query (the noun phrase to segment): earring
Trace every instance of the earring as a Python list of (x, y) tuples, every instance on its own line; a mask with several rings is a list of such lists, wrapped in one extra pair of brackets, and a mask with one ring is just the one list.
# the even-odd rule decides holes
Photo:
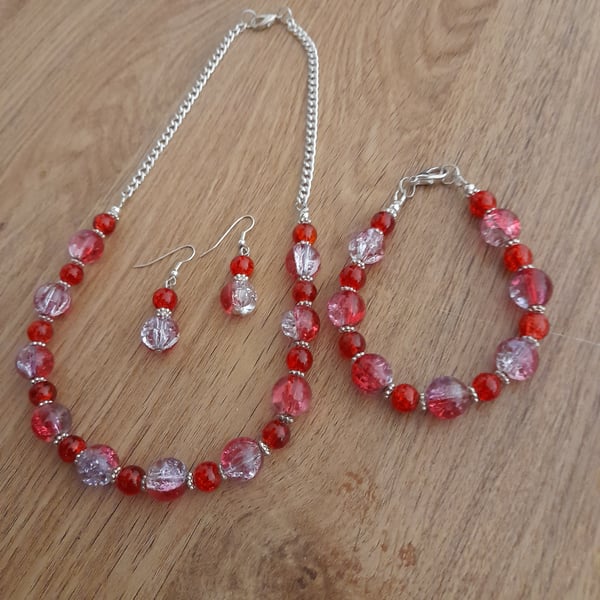
[[(522, 381), (531, 377), (537, 369), (539, 341), (549, 333), (549, 324), (544, 312), (553, 290), (552, 282), (546, 274), (532, 265), (532, 252), (518, 240), (521, 228), (518, 218), (509, 210), (496, 207), (496, 199), (489, 191), (480, 191), (465, 180), (456, 166), (449, 165), (430, 169), (414, 176), (401, 178), (391, 204), (372, 218), (371, 227), (354, 235), (348, 246), (351, 261), (340, 273), (340, 290), (328, 302), (328, 318), (340, 332), (339, 346), (342, 356), (352, 360), (351, 376), (355, 387), (366, 393), (382, 393), (399, 412), (411, 412), (418, 408), (441, 419), (450, 419), (463, 414), (470, 404), (494, 400), (511, 381)], [(408, 384), (394, 385), (391, 366), (381, 355), (366, 352), (365, 338), (355, 329), (365, 316), (365, 303), (358, 292), (366, 283), (366, 267), (382, 260), (384, 255), (384, 237), (392, 232), (399, 211), (406, 201), (414, 196), (418, 187), (437, 183), (455, 186), (463, 191), (469, 200), (469, 208), (472, 215), (480, 220), (479, 229), (484, 242), (494, 247), (504, 248), (504, 263), (508, 271), (513, 273), (509, 283), (509, 296), (518, 307), (526, 311), (519, 322), (518, 335), (500, 343), (496, 351), (495, 372), (479, 373), (468, 386), (453, 377), (445, 376), (434, 379), (423, 393)]]

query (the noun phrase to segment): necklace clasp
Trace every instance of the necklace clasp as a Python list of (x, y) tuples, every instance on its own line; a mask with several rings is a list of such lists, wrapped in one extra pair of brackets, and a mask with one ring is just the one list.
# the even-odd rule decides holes
[(243, 14), (247, 19), (247, 26), (251, 29), (259, 30), (263, 30), (268, 28), (272, 26), (277, 20), (280, 16), (277, 14), (272, 14), (268, 13), (262, 14), (258, 14), (254, 11), (250, 9), (246, 9)]

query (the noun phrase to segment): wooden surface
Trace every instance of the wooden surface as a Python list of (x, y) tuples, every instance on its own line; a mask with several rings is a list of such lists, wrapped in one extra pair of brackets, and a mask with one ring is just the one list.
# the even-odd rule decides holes
[[(323, 260), (317, 304), (324, 325), (310, 376), (315, 408), (294, 426), (292, 444), (268, 460), (258, 479), (247, 485), (225, 485), (213, 495), (188, 494), (171, 506), (119, 495), (119, 491), (83, 489), (70, 467), (30, 434), (27, 385), (11, 367), (32, 313), (30, 299), (36, 286), (57, 277), (69, 235), (112, 202), (225, 31), (235, 22), (246, 3), (231, 0), (150, 2), (3, 0), (0, 6), (0, 143), (2, 363), (0, 598), (230, 598), (291, 599), (420, 598), (585, 599), (600, 598), (599, 259), (600, 10), (597, 0), (538, 2), (480, 0), (291, 2), (294, 15), (318, 43), (322, 65), (319, 149), (311, 205)], [(56, 381), (62, 403), (72, 408), (76, 431), (92, 441), (112, 444), (126, 461), (145, 465), (162, 456), (176, 455), (189, 463), (217, 457), (224, 442), (239, 434), (255, 435), (271, 414), (269, 389), (282, 372), (287, 344), (278, 331), (281, 313), (289, 308), (290, 281), (281, 264), (289, 244), (302, 143), (306, 57), (281, 27), (240, 37), (164, 156), (129, 205), (102, 261), (88, 269), (70, 316), (55, 326)], [(457, 161), (468, 179), (495, 192), (502, 204), (518, 212), (536, 263), (552, 275), (556, 293), (548, 309), (553, 331), (542, 347), (540, 368), (532, 382), (511, 386), (496, 403), (475, 409), (453, 423), (395, 414), (381, 401), (359, 397), (349, 382), (348, 365), (338, 358), (335, 332), (325, 322), (324, 308), (344, 260), (346, 237), (386, 203), (400, 175), (447, 161)], [(483, 245), (458, 193), (437, 189), (424, 191), (402, 212), (384, 264), (368, 272), (366, 333), (370, 347), (392, 359), (397, 378), (424, 387), (435, 375), (452, 374), (465, 380), (491, 366), (496, 343), (514, 333), (519, 314), (506, 298), (507, 279), (498, 252)], [(136, 272), (130, 266), (184, 242), (206, 248), (234, 218), (251, 211), (259, 223), (249, 239), (256, 260), (257, 314), (234, 324), (221, 313), (217, 297), (235, 249), (235, 236), (217, 252), (183, 269), (179, 285), (181, 341), (171, 355), (155, 357), (139, 345), (138, 329), (151, 310), (150, 295), (167, 273), (167, 263)]]

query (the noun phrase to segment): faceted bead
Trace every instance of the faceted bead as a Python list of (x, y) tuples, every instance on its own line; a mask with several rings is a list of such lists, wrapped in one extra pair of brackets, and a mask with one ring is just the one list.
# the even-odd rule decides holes
[(206, 492), (211, 492), (218, 488), (222, 480), (222, 478), (217, 464), (213, 462), (208, 461), (200, 463), (196, 466), (193, 472), (193, 483), (198, 490)]
[(471, 385), (475, 390), (480, 401), (485, 402), (493, 400), (499, 396), (502, 389), (502, 382), (496, 373), (479, 373), (474, 379)]
[(469, 207), (472, 214), (476, 217), (480, 218), (484, 216), (487, 211), (496, 208), (496, 199), (490, 192), (482, 190), (471, 195), (469, 199)]
[(299, 346), (295, 346), (290, 349), (286, 358), (287, 366), (289, 370), (302, 372), (304, 373), (310, 370), (313, 363), (313, 356), (309, 349)]
[(151, 350), (159, 352), (165, 351), (171, 348), (178, 342), (179, 336), (179, 329), (177, 323), (172, 317), (155, 315), (149, 318), (142, 327), (141, 332), (141, 339), (143, 344)]
[(85, 264), (89, 264), (98, 260), (102, 255), (104, 248), (103, 239), (97, 233), (92, 230), (80, 230), (73, 235), (69, 241), (68, 248), (69, 253), (72, 258), (80, 261)]
[(106, 236), (110, 235), (114, 231), (117, 222), (115, 217), (108, 213), (103, 213), (95, 216), (93, 222), (93, 228), (98, 230), (102, 232)]
[(142, 490), (142, 483), (145, 472), (141, 467), (134, 465), (128, 465), (121, 469), (115, 481), (116, 486), (124, 495), (136, 495)]
[(406, 384), (401, 384), (394, 387), (390, 395), (390, 401), (394, 409), (400, 412), (410, 412), (415, 410), (419, 404), (420, 398), (420, 394), (413, 386)]
[(284, 334), (296, 341), (310, 342), (315, 338), (319, 331), (320, 327), (320, 320), (318, 314), (310, 307), (296, 305), (292, 310), (285, 313), (282, 319), (281, 327)]
[(56, 387), (51, 382), (45, 381), (41, 381), (32, 385), (29, 391), (29, 398), (31, 403), (35, 405), (48, 401), (54, 401), (57, 395)]
[(86, 485), (94, 487), (105, 486), (111, 483), (115, 469), (119, 466), (119, 458), (116, 452), (108, 446), (104, 445), (92, 445), (81, 452), (75, 460), (76, 470), (81, 481)]
[(290, 429), (288, 425), (277, 419), (275, 419), (266, 424), (262, 432), (262, 441), (271, 449), (281, 449), (289, 442), (290, 436)]
[(374, 228), (370, 228), (356, 234), (351, 238), (348, 248), (351, 259), (356, 262), (361, 262), (367, 265), (376, 263), (382, 260), (384, 255), (384, 234), (378, 229)]
[(427, 407), (429, 412), (438, 418), (443, 419), (450, 419), (459, 416), (465, 412), (472, 400), (471, 394), (466, 386), (454, 377), (442, 376), (432, 381), (425, 392), (425, 398)]
[(250, 277), (254, 270), (254, 263), (252, 259), (248, 256), (238, 255), (231, 261), (230, 266), (230, 270), (233, 275), (244, 275)]
[(312, 392), (310, 386), (302, 376), (289, 374), (283, 377), (276, 382), (272, 391), (272, 401), (275, 409), (278, 413), (296, 416), (307, 412), (310, 408), (312, 397)]
[(79, 453), (86, 449), (87, 445), (85, 441), (81, 437), (74, 435), (69, 435), (61, 440), (58, 445), (58, 453), (61, 460), (68, 463), (73, 463)]
[(296, 243), (289, 252), (285, 260), (286, 268), (291, 275), (303, 278), (313, 277), (319, 271), (320, 265), (320, 256), (318, 251), (311, 245), (307, 243)]
[(40, 315), (53, 318), (61, 315), (67, 312), (71, 305), (71, 297), (68, 290), (62, 284), (52, 283), (41, 285), (36, 291), (34, 297), (34, 308)]
[(220, 299), (223, 308), (227, 314), (240, 316), (244, 316), (250, 314), (255, 310), (257, 302), (257, 294), (253, 286), (248, 279), (238, 278), (234, 278), (225, 285), (221, 290)]
[(531, 250), (526, 245), (518, 243), (520, 244), (515, 244), (506, 248), (504, 252), (504, 264), (508, 271), (515, 272), (524, 266), (532, 264), (533, 256)]
[(153, 295), (152, 300), (154, 306), (158, 309), (162, 308), (167, 309), (173, 311), (176, 307), (178, 302), (178, 298), (176, 292), (170, 288), (164, 287), (156, 290)]
[(485, 242), (490, 245), (496, 247), (501, 246), (510, 240), (518, 237), (521, 229), (520, 223), (516, 215), (509, 210), (496, 208), (486, 212), (481, 221), (480, 226), (480, 232)]
[(309, 281), (301, 280), (297, 280), (294, 284), (292, 290), (292, 296), (295, 302), (300, 302), (305, 301), (312, 302), (316, 299), (317, 295), (317, 289), (313, 282)]
[(66, 407), (52, 401), (51, 403), (39, 406), (34, 409), (31, 420), (31, 427), (35, 436), (45, 442), (52, 442), (57, 435), (69, 432), (72, 422), (70, 411)]
[(27, 345), (20, 350), (17, 356), (15, 365), (18, 372), (24, 377), (28, 379), (32, 379), (40, 377), (46, 378), (52, 372), (54, 365), (54, 358), (52, 353), (45, 347), (32, 344)]
[(386, 235), (392, 232), (395, 226), (395, 219), (392, 214), (386, 211), (382, 211), (377, 213), (372, 217), (371, 222), (371, 227), (378, 229), (385, 235)]
[(360, 323), (363, 319), (366, 313), (366, 308), (365, 303), (361, 296), (353, 291), (346, 290), (335, 293), (328, 302), (328, 316), (331, 323), (338, 328), (345, 326), (354, 326)]
[(258, 443), (253, 439), (246, 437), (241, 437), (232, 440), (226, 445), (222, 452), (220, 461), (222, 470), (227, 478), (239, 480), (248, 480), (254, 478), (258, 473), (262, 465), (263, 455)]
[(161, 501), (171, 501), (181, 496), (187, 488), (187, 468), (183, 462), (175, 458), (170, 457), (157, 460), (149, 466), (146, 475), (146, 490), (149, 495), (155, 499)]
[(362, 391), (366, 393), (376, 393), (383, 390), (392, 383), (392, 370), (390, 365), (382, 356), (375, 354), (365, 354), (354, 361), (351, 371), (352, 382)]
[(344, 267), (340, 273), (339, 279), (341, 287), (349, 287), (359, 291), (366, 283), (366, 270), (357, 265), (351, 264)]
[(534, 268), (529, 268), (521, 271), (512, 278), (509, 284), (509, 293), (510, 297), (516, 305), (523, 309), (527, 309), (535, 305), (546, 305), (552, 296), (553, 286), (552, 282), (548, 276), (541, 270)]
[(528, 339), (520, 337), (516, 337), (504, 341), (497, 347), (496, 362), (496, 368), (506, 374), (511, 380), (522, 381), (531, 377), (537, 369), (539, 360), (537, 348), (534, 342)]
[(293, 242), (298, 243), (303, 241), (313, 245), (317, 238), (317, 232), (315, 228), (312, 224), (308, 223), (301, 223), (296, 225), (293, 231)]
[(83, 269), (80, 265), (73, 263), (66, 263), (60, 270), (59, 274), (61, 281), (62, 281), (72, 286), (77, 285), (83, 281), (84, 273)]
[(548, 320), (545, 315), (538, 313), (533, 313), (529, 312), (523, 315), (519, 323), (519, 336), (529, 336), (539, 340), (543, 339), (549, 333), (550, 327)]
[(366, 342), (363, 336), (358, 332), (353, 331), (349, 332), (346, 332), (341, 335), (339, 339), (339, 348), (342, 356), (346, 358), (350, 359), (359, 353), (364, 352), (366, 346)]
[(31, 323), (28, 327), (27, 332), (28, 338), (32, 341), (36, 341), (45, 343), (49, 342), (52, 337), (53, 333), (53, 329), (52, 324), (46, 321), (40, 320), (36, 320)]

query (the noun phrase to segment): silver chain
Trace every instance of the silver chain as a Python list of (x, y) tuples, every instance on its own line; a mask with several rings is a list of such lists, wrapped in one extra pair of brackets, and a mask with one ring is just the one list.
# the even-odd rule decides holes
[(170, 142), (212, 75), (215, 71), (236, 38), (247, 29), (259, 31), (265, 29), (278, 22), (286, 26), (287, 30), (300, 42), (307, 55), (308, 70), (307, 77), (307, 97), (304, 154), (299, 186), (295, 206), (299, 213), (299, 222), (310, 222), (308, 202), (313, 178), (317, 139), (318, 113), (319, 64), (316, 46), (310, 37), (295, 21), (289, 8), (285, 8), (274, 14), (258, 14), (251, 10), (244, 11), (242, 21), (229, 30), (207, 63), (199, 76), (171, 119), (169, 123), (122, 192), (120, 202), (108, 211), (118, 219), (124, 206), (140, 186)]

